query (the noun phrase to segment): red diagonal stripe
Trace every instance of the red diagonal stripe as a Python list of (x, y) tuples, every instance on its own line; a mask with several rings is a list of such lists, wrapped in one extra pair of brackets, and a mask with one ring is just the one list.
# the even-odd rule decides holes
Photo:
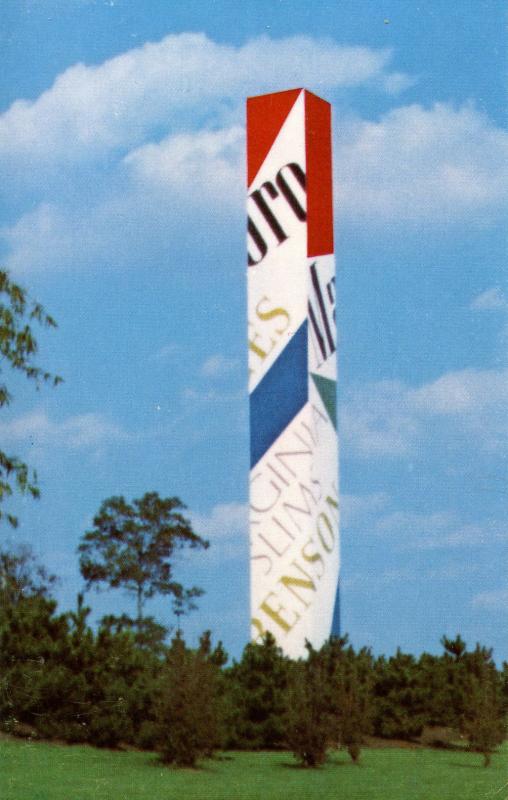
[(249, 187), (257, 174), (299, 94), (302, 89), (295, 89), (247, 98), (247, 172), (248, 178), (247, 183)]

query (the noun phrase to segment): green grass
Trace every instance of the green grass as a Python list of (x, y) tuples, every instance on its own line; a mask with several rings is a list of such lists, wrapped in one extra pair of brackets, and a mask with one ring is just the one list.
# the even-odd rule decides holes
[(0, 800), (333, 800), (484, 800), (508, 800), (507, 750), (494, 755), (491, 767), (483, 769), (481, 757), (467, 752), (393, 749), (363, 750), (361, 766), (354, 766), (345, 754), (337, 752), (326, 766), (317, 770), (305, 770), (296, 766), (291, 755), (283, 753), (232, 753), (205, 763), (199, 770), (178, 770), (161, 767), (154, 755), (144, 753), (103, 751), (81, 746), (70, 746), (3, 740), (0, 744)]

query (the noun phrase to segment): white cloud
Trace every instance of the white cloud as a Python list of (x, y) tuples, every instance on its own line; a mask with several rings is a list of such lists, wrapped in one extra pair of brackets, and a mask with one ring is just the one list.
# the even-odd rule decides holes
[(232, 535), (246, 535), (248, 523), (248, 506), (244, 504), (233, 502), (234, 503), (221, 504), (214, 506), (208, 515), (192, 514), (191, 517), (193, 525), (197, 532), (204, 537), (219, 538), (225, 538)]
[(385, 508), (389, 501), (389, 496), (384, 492), (376, 492), (364, 495), (340, 494), (340, 511), (341, 525), (348, 528), (359, 524), (368, 517), (380, 512)]
[[(247, 558), (248, 546), (248, 508), (246, 504), (234, 503), (220, 504), (213, 507), (208, 515), (191, 513), (190, 517), (194, 530), (201, 536), (209, 540), (210, 544), (210, 549), (199, 556), (200, 565), (205, 567), (211, 563), (216, 564), (228, 560), (233, 560), (239, 557)], [(191, 557), (196, 560), (196, 554)]]
[(397, 583), (403, 583), (414, 582), (414, 570), (407, 568), (386, 570), (380, 573), (376, 572), (359, 572), (341, 577), (341, 588), (347, 589), (348, 593), (351, 591), (369, 592), (369, 593), (380, 590)]
[(426, 575), (430, 580), (447, 581), (463, 581), (471, 578), (471, 576), (480, 573), (480, 568), (478, 564), (470, 562), (462, 563), (453, 562), (437, 568), (429, 570)]
[[(345, 530), (353, 531), (364, 540), (387, 542), (394, 553), (409, 551), (435, 551), (444, 550), (469, 552), (473, 549), (508, 542), (508, 527), (503, 520), (488, 519), (478, 522), (465, 519), (457, 510), (392, 510), (390, 497), (384, 491), (363, 495), (341, 495), (341, 524)], [(478, 566), (475, 562), (459, 563), (455, 557), (453, 562), (436, 569), (431, 569), (426, 573), (429, 579), (459, 579), (478, 571)], [(397, 571), (381, 574), (363, 574), (356, 577), (349, 576), (348, 580), (354, 584), (373, 580), (384, 584), (396, 579), (405, 579), (406, 573), (405, 569), (400, 575)]]
[(160, 347), (152, 356), (152, 360), (164, 362), (173, 360), (179, 355), (181, 348), (177, 343), (169, 343)]
[[(201, 121), (224, 111), (224, 104), (241, 101), (246, 95), (276, 90), (282, 86), (306, 85), (318, 91), (351, 86), (377, 80), (380, 88), (389, 76), (386, 68), (391, 56), (390, 51), (338, 45), (331, 40), (321, 40), (300, 36), (277, 40), (264, 37), (254, 39), (239, 47), (214, 42), (201, 33), (182, 33), (168, 36), (156, 43), (147, 43), (95, 66), (76, 64), (58, 76), (53, 85), (35, 101), (17, 100), (0, 118), (0, 159), (23, 158), (32, 167), (39, 159), (69, 161), (97, 157), (115, 148), (130, 148), (141, 142), (156, 129), (171, 122), (177, 126), (191, 109), (194, 116), (199, 109)], [(389, 91), (402, 85), (404, 78), (395, 73)]]
[(217, 378), (226, 375), (236, 368), (238, 363), (236, 359), (228, 358), (221, 354), (213, 354), (204, 361), (201, 368), (202, 375), (209, 378)]
[(370, 384), (349, 392), (344, 401), (339, 407), (340, 431), (344, 449), (361, 457), (404, 456), (408, 453), (419, 434), (419, 422), (407, 401), (407, 388), (399, 381), (382, 381), (374, 384)]
[(470, 308), (476, 311), (502, 311), (508, 309), (508, 301), (500, 287), (495, 287), (488, 289), (476, 296), (471, 303)]
[(456, 523), (456, 517), (454, 513), (447, 511), (430, 513), (414, 512), (396, 511), (382, 517), (376, 524), (376, 531), (379, 533), (406, 533), (426, 536), (431, 535), (440, 534), (442, 531), (447, 530)]
[[(245, 133), (243, 127), (245, 95), (304, 84), (326, 96), (340, 87), (353, 87), (368, 82), (391, 94), (412, 83), (406, 75), (388, 71), (390, 51), (337, 45), (333, 41), (299, 37), (277, 40), (262, 37), (239, 47), (215, 43), (201, 33), (171, 35), (129, 51), (96, 66), (75, 65), (58, 76), (53, 86), (34, 101), (17, 100), (0, 118), (0, 160), (7, 192), (13, 180), (18, 196), (30, 184), (25, 212), (1, 231), (6, 248), (4, 264), (16, 274), (42, 270), (139, 266), (174, 254), (178, 246), (219, 250), (225, 227), (231, 240), (239, 244), (243, 235)], [(372, 122), (343, 116), (336, 128), (334, 147), (337, 213), (344, 226), (353, 221), (371, 226), (415, 221), (484, 223), (495, 217), (506, 203), (508, 180), (508, 134), (469, 104), (459, 109), (443, 103), (427, 109), (417, 105), (396, 108)], [(378, 450), (403, 448), (394, 431), (377, 434)]]
[(418, 389), (409, 391), (407, 397), (410, 405), (415, 409), (431, 414), (459, 414), (481, 412), (488, 408), (497, 406), (506, 408), (508, 404), (508, 370), (488, 370), (467, 369), (446, 374), (437, 380)]
[(491, 611), (502, 611), (506, 612), (508, 609), (508, 588), (505, 589), (486, 591), (476, 594), (473, 598), (472, 603), (473, 607), (485, 609)]
[(245, 400), (245, 391), (243, 390), (236, 392), (224, 392), (211, 389), (204, 391), (197, 390), (191, 387), (186, 387), (182, 393), (184, 399), (200, 403), (223, 404), (240, 402)]
[(339, 410), (341, 435), (344, 447), (361, 458), (374, 458), (384, 456), (400, 457), (410, 454), (429, 432), (429, 422), (441, 426), (439, 435), (446, 436), (452, 429), (468, 437), (475, 446), (487, 451), (503, 450), (508, 442), (508, 420), (506, 410), (508, 399), (508, 370), (490, 370), (466, 369), (445, 374), (436, 380), (415, 389), (396, 381), (383, 381), (365, 385), (349, 392)]
[(128, 436), (117, 425), (100, 414), (92, 412), (68, 417), (60, 421), (52, 421), (44, 411), (35, 411), (7, 422), (0, 424), (0, 436), (5, 443), (21, 441), (29, 442), (33, 446), (39, 447), (50, 446), (63, 446), (72, 449), (77, 449), (100, 446), (110, 441), (124, 440)]
[(396, 95), (413, 86), (417, 81), (417, 79), (404, 73), (394, 72), (387, 75), (383, 80), (383, 85), (387, 93), (392, 95)]
[(129, 153), (123, 162), (131, 169), (133, 179), (157, 192), (162, 192), (163, 196), (178, 196), (188, 205), (202, 205), (212, 201), (215, 215), (220, 208), (243, 205), (244, 191), (245, 132), (242, 127), (237, 126), (215, 131), (202, 131), (169, 136), (157, 144), (151, 143), (144, 145)]
[(482, 223), (506, 204), (508, 197), (508, 132), (495, 127), (486, 116), (470, 105), (456, 109), (442, 102), (428, 109), (415, 105), (393, 109), (376, 121), (351, 121), (338, 129), (338, 141), (334, 151), (338, 200), (342, 215), (370, 223), (428, 221), (444, 223), (465, 219)]
[(395, 540), (400, 548), (407, 549), (430, 550), (482, 547), (495, 542), (506, 541), (508, 537), (508, 530), (506, 524), (496, 521), (477, 523), (465, 521), (454, 511), (423, 512), (407, 511), (395, 511), (380, 517), (372, 528), (376, 534), (389, 537)]

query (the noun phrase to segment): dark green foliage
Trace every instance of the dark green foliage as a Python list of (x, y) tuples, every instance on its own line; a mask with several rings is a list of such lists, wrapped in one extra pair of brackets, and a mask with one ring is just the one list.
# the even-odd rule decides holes
[(489, 766), (491, 761), (491, 755), (504, 740), (506, 733), (506, 716), (504, 711), (502, 678), (496, 669), (492, 657), (492, 651), (477, 645), (474, 651), (468, 654), (466, 659), (467, 681), (467, 703), (465, 704), (462, 721), (462, 729), (468, 739), (469, 745), (472, 750), (482, 754), (484, 758), (484, 766)]
[(450, 726), (458, 730), (462, 728), (464, 715), (469, 701), (469, 683), (468, 674), (472, 665), (470, 657), (466, 649), (466, 645), (458, 634), (454, 641), (444, 636), (441, 640), (444, 650), (437, 670), (442, 723)]
[(0, 550), (0, 606), (4, 608), (17, 603), (24, 597), (34, 596), (49, 597), (52, 589), (57, 582), (57, 576), (49, 573), (45, 567), (38, 562), (31, 547), (24, 543), (10, 549), (4, 548)]
[(261, 644), (249, 643), (244, 649), (241, 661), (234, 664), (228, 675), (231, 714), (228, 746), (240, 749), (274, 749), (283, 747), (286, 739), (284, 716), (287, 708), (287, 690), (289, 661), (283, 654), (271, 634), (267, 632)]
[[(22, 374), (34, 382), (37, 388), (44, 382), (59, 383), (62, 379), (43, 370), (34, 363), (38, 348), (36, 339), (30, 326), (34, 322), (44, 327), (56, 327), (55, 321), (48, 315), (40, 304), (29, 299), (26, 291), (21, 287), (10, 280), (8, 272), (0, 269), (0, 373), (3, 377), (7, 367)], [(0, 502), (13, 494), (14, 488), (35, 498), (39, 496), (36, 474), (25, 463), (15, 456), (0, 451)], [(3, 379), (0, 385), (0, 407), (9, 405), (12, 399), (6, 384)], [(12, 526), (17, 526), (17, 518), (11, 514), (5, 514), (0, 509), (0, 520), (5, 517)]]
[(137, 603), (137, 615), (136, 624), (140, 625), (143, 618), (144, 602), (155, 594), (171, 595), (176, 598), (185, 598), (190, 591), (191, 598), (201, 592), (196, 589), (186, 590), (174, 580), (172, 559), (176, 550), (184, 546), (206, 548), (209, 544), (193, 531), (190, 522), (180, 513), (185, 507), (178, 498), (160, 498), (156, 492), (150, 492), (128, 504), (123, 497), (113, 497), (103, 502), (94, 520), (94, 529), (85, 533), (79, 546), (81, 572), (89, 587), (105, 584), (113, 588), (122, 588), (135, 595)]
[(449, 670), (447, 661), (443, 657), (423, 653), (420, 657), (417, 664), (419, 695), (424, 711), (425, 725), (442, 729), (441, 742), (445, 745), (447, 737), (446, 730), (456, 727), (456, 716), (450, 703), (450, 685), (449, 680), (453, 680)]
[[(44, 725), (46, 710), (58, 691), (58, 683), (64, 672), (59, 666), (58, 674), (49, 674), (47, 664), (58, 664), (67, 642), (67, 621), (65, 615), (55, 615), (56, 603), (49, 596), (54, 579), (35, 559), (30, 549), (22, 546), (10, 551), (5, 549), (0, 552), (0, 716), (3, 728), (14, 729), (18, 725), (34, 726), (36, 722)], [(73, 691), (68, 681), (66, 689)]]
[(158, 750), (164, 762), (188, 767), (222, 747), (252, 749), (291, 749), (302, 765), (314, 767), (324, 763), (328, 748), (344, 747), (356, 764), (365, 737), (375, 723), (377, 734), (390, 738), (414, 738), (425, 724), (428, 736), (439, 736), (443, 746), (453, 747), (460, 735), (468, 740), (470, 749), (483, 755), (485, 765), (505, 736), (507, 667), (497, 671), (491, 651), (479, 645), (469, 652), (461, 639), (443, 640), (445, 651), (441, 656), (422, 655), (419, 660), (398, 650), (394, 657), (374, 659), (367, 648), (357, 652), (343, 639), (332, 638), (318, 650), (308, 647), (308, 659), (295, 662), (286, 658), (269, 633), (260, 644), (247, 644), (240, 662), (227, 669), (227, 656), (220, 644), (213, 649), (209, 632), (202, 635), (198, 649), (187, 648), (179, 632), (169, 648), (164, 644), (165, 629), (148, 616), (137, 622), (124, 615), (105, 617), (96, 632), (88, 624), (89, 611), (80, 595), (75, 611), (59, 614), (50, 593), (54, 580), (25, 547), (14, 551), (0, 551), (0, 726), (8, 732), (106, 747), (129, 745)]
[(17, 723), (31, 726), (44, 736), (56, 736), (74, 741), (80, 741), (86, 738), (81, 729), (81, 722), (76, 715), (77, 705), (82, 699), (85, 685), (85, 677), (72, 669), (68, 622), (67, 615), (55, 615), (56, 605), (55, 601), (36, 595), (21, 598), (17, 603), (2, 607), (0, 625), (0, 664), (1, 684), (0, 713), (4, 727), (15, 729)]
[(197, 609), (196, 599), (203, 595), (204, 591), (198, 587), (193, 587), (190, 589), (186, 589), (178, 584), (174, 584), (172, 595), (172, 610), (177, 620), (177, 630), (181, 631), (181, 617)]
[(339, 661), (336, 679), (337, 702), (336, 707), (339, 723), (339, 739), (341, 746), (345, 746), (354, 764), (359, 761), (361, 749), (365, 736), (372, 732), (372, 723), (373, 705), (372, 701), (373, 663), (372, 655), (368, 649), (362, 648), (357, 655), (351, 646), (343, 654)]
[(287, 741), (290, 749), (304, 767), (317, 767), (325, 762), (328, 748), (338, 731), (334, 730), (333, 717), (330, 713), (329, 700), (329, 685), (327, 672), (323, 659), (319, 658), (315, 652), (311, 652), (307, 661), (294, 664), (291, 673), (287, 719)]
[(158, 689), (158, 671), (160, 664), (152, 657), (140, 650), (136, 645), (131, 634), (122, 633), (111, 636), (101, 630), (98, 635), (96, 647), (97, 655), (92, 685), (93, 695), (93, 703), (90, 714), (90, 740), (97, 744), (113, 746), (123, 742), (137, 743), (141, 746), (154, 745), (147, 740), (147, 725), (154, 722), (154, 704)]
[(441, 643), (445, 650), (445, 652), (453, 658), (455, 662), (459, 662), (464, 655), (467, 647), (466, 644), (459, 634), (453, 640), (448, 637), (444, 636), (441, 639)]
[(153, 617), (143, 617), (140, 621), (134, 620), (126, 614), (122, 614), (121, 616), (111, 615), (104, 616), (101, 621), (101, 630), (106, 631), (113, 635), (125, 632), (130, 632), (136, 645), (142, 649), (155, 655), (162, 656), (165, 652), (165, 647), (164, 643), (168, 630), (165, 626), (158, 624)]
[(490, 650), (477, 645), (473, 651), (468, 651), (465, 643), (458, 634), (454, 640), (444, 637), (440, 640), (445, 650), (441, 657), (433, 657), (423, 654), (419, 661), (420, 681), (427, 691), (426, 707), (429, 724), (448, 726), (458, 732), (465, 734), (471, 714), (471, 707), (475, 701), (477, 682), (496, 684), (496, 695), (499, 713), (503, 715), (503, 699), (502, 678), (498, 675)]
[(474, 682), (469, 706), (464, 726), (470, 747), (473, 751), (481, 753), (484, 757), (484, 765), (489, 766), (491, 762), (491, 755), (504, 740), (506, 733), (506, 720), (499, 712), (499, 700), (497, 696), (496, 687), (491, 682), (479, 680)]
[(167, 656), (162, 678), (162, 688), (157, 710), (158, 730), (158, 738), (157, 749), (164, 763), (182, 766), (193, 767), (199, 759), (212, 756), (219, 743), (219, 729), (217, 701), (217, 667), (211, 658), (209, 637), (204, 636), (197, 651), (187, 648), (181, 635), (177, 635), (173, 640)]
[(396, 655), (388, 659), (382, 657), (376, 660), (374, 671), (374, 691), (375, 695), (374, 730), (377, 736), (409, 740), (417, 737), (421, 734), (426, 721), (425, 696), (420, 679), (418, 664), (412, 655), (404, 654), (398, 649)]
[(500, 677), (501, 685), (501, 699), (503, 712), (506, 718), (508, 714), (508, 662), (503, 662), (502, 669)]
[(101, 746), (115, 746), (121, 742), (135, 742), (144, 722), (153, 719), (153, 706), (160, 663), (156, 656), (137, 645), (132, 631), (113, 632), (102, 627), (95, 636), (87, 622), (89, 612), (80, 595), (76, 611), (57, 615), (55, 601), (47, 598), (48, 588), (40, 579), (41, 569), (23, 575), (23, 591), (4, 591), (0, 612), (0, 718), (3, 728), (10, 731), (28, 731), (46, 738), (56, 738), (71, 742), (89, 742)]
[(318, 652), (308, 645), (308, 659), (295, 665), (292, 671), (290, 698), (288, 713), (288, 742), (297, 759), (305, 766), (318, 766), (326, 760), (327, 748), (341, 746), (346, 748), (354, 763), (358, 761), (364, 736), (371, 730), (371, 701), (370, 688), (372, 668), (372, 656), (365, 648), (356, 655), (352, 647), (346, 647), (347, 638), (332, 637)]

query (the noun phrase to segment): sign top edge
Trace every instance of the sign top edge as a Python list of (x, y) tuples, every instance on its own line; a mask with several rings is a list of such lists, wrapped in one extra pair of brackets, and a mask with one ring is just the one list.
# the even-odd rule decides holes
[(258, 95), (251, 95), (247, 97), (247, 103), (258, 100), (264, 100), (268, 98), (284, 95), (294, 94), (295, 97), (302, 92), (315, 98), (326, 104), (331, 105), (329, 101), (316, 94), (316, 93), (309, 90), (304, 87), (297, 87), (295, 88), (282, 90), (274, 92), (270, 92)]

